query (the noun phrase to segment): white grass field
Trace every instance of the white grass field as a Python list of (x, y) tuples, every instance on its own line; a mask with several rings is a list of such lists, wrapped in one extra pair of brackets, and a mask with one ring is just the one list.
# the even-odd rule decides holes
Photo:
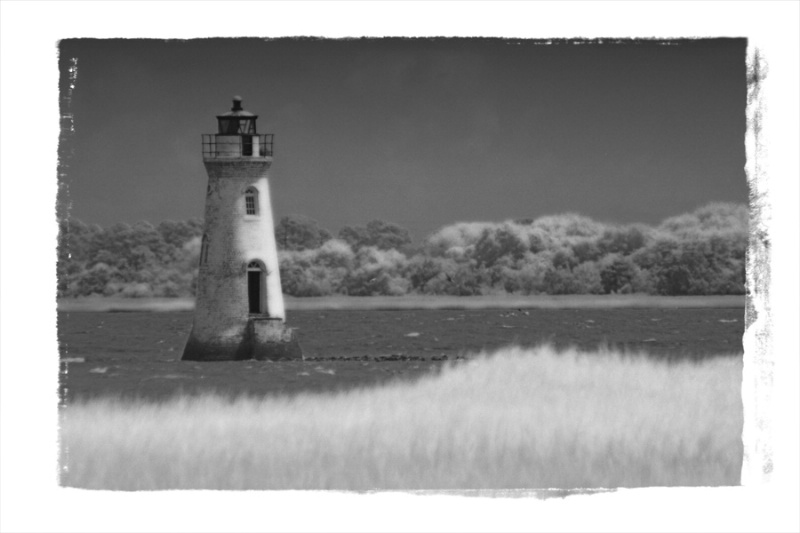
[(184, 397), (165, 403), (138, 403), (102, 400), (67, 405), (61, 408), (62, 485), (95, 489), (149, 490), (154, 489), (481, 489), (739, 485), (742, 462), (741, 357), (716, 357), (700, 363), (667, 363), (615, 353), (554, 352), (549, 346), (532, 350), (508, 349), (455, 365), (416, 383), (396, 383), (380, 388), (336, 394), (258, 398)]

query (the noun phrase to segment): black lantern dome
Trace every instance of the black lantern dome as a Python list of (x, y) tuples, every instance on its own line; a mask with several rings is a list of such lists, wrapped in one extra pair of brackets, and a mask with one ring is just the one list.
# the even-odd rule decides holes
[(242, 108), (242, 99), (239, 95), (233, 98), (233, 106), (230, 111), (221, 115), (217, 115), (218, 123), (218, 135), (254, 135), (257, 133), (256, 128), (256, 120), (258, 116)]

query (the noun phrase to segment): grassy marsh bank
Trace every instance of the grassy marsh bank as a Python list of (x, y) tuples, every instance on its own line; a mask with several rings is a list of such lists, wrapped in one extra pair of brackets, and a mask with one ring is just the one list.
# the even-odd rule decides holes
[(742, 461), (741, 358), (717, 357), (698, 362), (666, 363), (612, 352), (587, 354), (571, 350), (559, 353), (548, 347), (533, 349), (509, 349), (444, 368), (440, 374), (412, 383), (400, 383), (334, 394), (305, 394), (289, 397), (224, 399), (213, 395), (162, 402), (129, 402), (104, 399), (68, 404), (61, 411), (62, 485), (97, 489), (397, 489), (564, 488), (738, 485)]
[[(285, 297), (286, 310), (327, 310), (368, 309), (380, 310), (401, 309), (463, 309), (572, 308), (576, 309), (599, 308), (717, 308), (745, 307), (745, 297), (736, 295), (714, 296), (664, 296), (642, 295), (537, 295), (533, 296), (499, 295), (461, 297), (457, 296), (439, 296), (412, 295), (408, 296), (380, 296), (362, 297), (340, 296), (310, 297), (305, 298)], [(194, 309), (194, 299), (186, 297), (174, 298), (83, 297), (58, 299), (58, 311), (189, 311)]]

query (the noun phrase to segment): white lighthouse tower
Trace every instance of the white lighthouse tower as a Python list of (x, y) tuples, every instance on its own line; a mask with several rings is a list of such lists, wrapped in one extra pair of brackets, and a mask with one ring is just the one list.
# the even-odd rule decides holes
[(301, 350), (291, 329), (285, 327), (285, 312), (281, 287), (269, 187), (269, 171), (273, 158), (273, 134), (257, 134), (256, 125), (257, 116), (241, 107), (241, 98), (236, 96), (230, 112), (218, 116), (218, 133), (204, 134), (202, 138), (203, 160), (208, 176), (204, 232), (202, 241), (193, 328), (183, 353), (182, 360), (211, 361), (253, 359), (302, 359)]

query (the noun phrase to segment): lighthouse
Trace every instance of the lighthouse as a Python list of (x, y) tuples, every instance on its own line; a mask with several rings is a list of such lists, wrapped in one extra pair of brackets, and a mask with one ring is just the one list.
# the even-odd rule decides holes
[(201, 243), (194, 323), (181, 359), (196, 361), (220, 361), (254, 359), (301, 359), (302, 353), (293, 331), (285, 325), (285, 311), (281, 286), (269, 186), (269, 172), (273, 159), (274, 134), (258, 134), (256, 127), (257, 115), (243, 109), (241, 97), (236, 96), (230, 111), (217, 116), (218, 133), (202, 135), (202, 156), (208, 179), (205, 204), (204, 232)]

